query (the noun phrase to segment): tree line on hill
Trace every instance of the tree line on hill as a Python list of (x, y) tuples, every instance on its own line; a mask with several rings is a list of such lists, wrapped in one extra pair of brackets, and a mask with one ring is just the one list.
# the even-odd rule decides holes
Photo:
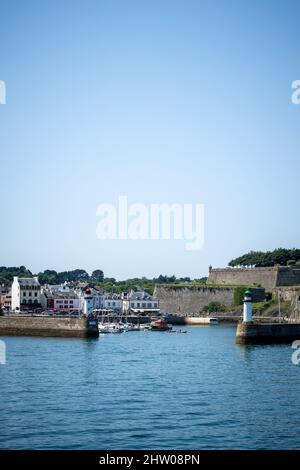
[[(41, 285), (48, 284), (52, 285), (67, 282), (74, 285), (80, 282), (86, 283), (90, 286), (99, 286), (109, 292), (119, 293), (124, 291), (137, 290), (139, 289), (148, 291), (153, 294), (155, 284), (170, 283), (203, 282), (208, 278), (192, 279), (189, 277), (182, 277), (178, 278), (175, 276), (160, 275), (156, 278), (150, 279), (146, 277), (128, 279), (122, 281), (118, 281), (114, 278), (104, 277), (104, 272), (100, 269), (96, 269), (89, 276), (88, 272), (83, 269), (77, 269), (69, 271), (58, 272), (54, 270), (48, 269), (37, 274)], [(10, 286), (14, 276), (25, 277), (32, 277), (34, 274), (24, 266), (16, 267), (2, 267), (0, 269), (0, 285)]]
[(104, 275), (102, 270), (96, 270), (92, 272), (91, 277), (84, 269), (77, 269), (69, 271), (57, 272), (54, 270), (46, 270), (37, 274), (34, 274), (28, 269), (24, 266), (16, 267), (6, 267), (2, 266), (0, 269), (0, 284), (9, 285), (13, 282), (13, 276), (26, 277), (38, 276), (40, 284), (60, 284), (66, 282), (71, 282), (76, 283), (80, 281), (83, 281), (95, 283), (101, 283), (104, 279)]
[(272, 251), (263, 252), (261, 251), (251, 251), (230, 261), (228, 265), (232, 267), (265, 267), (279, 265), (284, 266), (291, 265), (300, 264), (300, 249), (289, 249), (279, 248)]
[[(175, 275), (169, 276), (161, 274), (157, 277), (150, 279), (146, 277), (136, 278), (118, 281), (114, 278), (105, 277), (102, 269), (96, 269), (89, 275), (87, 271), (83, 269), (78, 269), (60, 272), (48, 269), (37, 274), (39, 281), (42, 285), (47, 284), (60, 284), (66, 282), (76, 284), (79, 282), (85, 282), (91, 286), (100, 286), (106, 291), (118, 293), (124, 291), (135, 290), (139, 289), (143, 290), (147, 290), (152, 294), (155, 284), (188, 283), (205, 283), (207, 278), (192, 279), (189, 277), (181, 277), (177, 278)], [(279, 248), (272, 251), (263, 252), (261, 251), (251, 251), (230, 261), (228, 265), (232, 267), (263, 267), (279, 265), (291, 265), (300, 264), (300, 249), (289, 249)], [(16, 267), (6, 267), (2, 266), (0, 269), (0, 285), (10, 286), (14, 276), (25, 277), (30, 277), (34, 275), (31, 271), (24, 266)]]

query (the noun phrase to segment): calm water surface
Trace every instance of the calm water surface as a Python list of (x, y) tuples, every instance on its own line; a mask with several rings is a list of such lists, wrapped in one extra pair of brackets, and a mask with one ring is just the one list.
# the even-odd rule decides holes
[(189, 327), (187, 335), (156, 332), (131, 332), (119, 335), (103, 335), (99, 340), (2, 337), (7, 347), (7, 365), (0, 365), (0, 448), (5, 449), (242, 449), (291, 449), (300, 448), (300, 368), (291, 363), (292, 348), (288, 345), (272, 346), (235, 346), (235, 327), (227, 326)]

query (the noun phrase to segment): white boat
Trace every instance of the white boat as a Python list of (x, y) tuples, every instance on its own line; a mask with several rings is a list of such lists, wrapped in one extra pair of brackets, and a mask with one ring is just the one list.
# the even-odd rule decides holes
[(218, 323), (218, 319), (214, 317), (201, 317), (193, 316), (189, 316), (185, 318), (185, 321), (187, 325), (217, 325)]
[(114, 323), (99, 323), (98, 327), (99, 329), (99, 333), (102, 334), (114, 334), (123, 333), (125, 330), (123, 325), (122, 324)]
[(145, 331), (151, 330), (151, 325), (149, 324), (141, 324), (140, 326), (140, 330)]
[(124, 330), (127, 332), (132, 331), (140, 331), (140, 329), (139, 325), (131, 323), (126, 323), (122, 326), (124, 326)]

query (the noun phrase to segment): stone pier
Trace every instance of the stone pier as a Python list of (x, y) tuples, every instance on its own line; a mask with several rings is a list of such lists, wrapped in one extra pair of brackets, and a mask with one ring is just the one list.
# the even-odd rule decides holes
[(77, 337), (82, 338), (95, 337), (99, 337), (98, 324), (98, 320), (82, 318), (68, 318), (46, 317), (41, 317), (21, 316), (6, 316), (0, 317), (0, 336), (32, 336), (55, 337)]
[(236, 344), (271, 344), (290, 343), (296, 340), (300, 340), (300, 323), (268, 323), (270, 324), (262, 323), (253, 322), (242, 322), (238, 323), (236, 333)]

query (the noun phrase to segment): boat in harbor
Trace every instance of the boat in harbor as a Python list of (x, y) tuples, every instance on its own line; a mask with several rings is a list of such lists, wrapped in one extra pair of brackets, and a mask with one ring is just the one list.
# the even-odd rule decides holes
[(98, 327), (99, 329), (99, 333), (102, 334), (116, 334), (123, 333), (125, 330), (123, 325), (116, 323), (99, 323)]
[(160, 319), (151, 323), (151, 331), (167, 331), (172, 330), (172, 326), (168, 324), (165, 320), (161, 319)]
[(125, 323), (121, 325), (125, 326), (124, 327), (125, 332), (136, 331), (140, 331), (140, 326), (137, 324), (129, 323)]
[(149, 324), (140, 324), (140, 330), (143, 331), (147, 331), (151, 330), (151, 325)]
[(216, 325), (219, 323), (217, 318), (213, 317), (207, 317), (191, 316), (187, 316), (185, 319), (185, 324), (190, 325), (200, 326), (203, 325), (203, 326)]

